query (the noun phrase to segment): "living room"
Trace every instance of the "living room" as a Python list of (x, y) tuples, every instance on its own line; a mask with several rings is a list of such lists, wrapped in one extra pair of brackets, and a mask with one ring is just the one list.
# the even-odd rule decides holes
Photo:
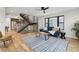
[[(73, 51), (71, 52), (75, 51), (79, 51), (78, 43), (79, 45), (79, 43), (77, 39), (78, 39), (75, 35), (75, 31), (72, 30), (72, 27), (73, 29), (75, 23), (79, 21), (79, 8), (77, 7), (1, 7), (0, 10), (0, 18), (1, 16), (0, 25), (0, 31), (2, 32), (3, 36), (5, 36), (7, 32), (11, 32), (12, 30), (20, 34), (21, 34), (22, 39), (23, 39), (23, 42), (27, 43), (25, 45), (25, 46), (29, 46), (32, 51), (37, 52), (57, 52), (57, 51), (59, 52), (64, 51), (62, 52)], [(48, 31), (49, 29), (49, 27), (55, 28), (55, 30), (57, 30), (53, 33), (49, 32), (51, 35), (51, 36), (48, 37), (49, 34), (47, 32), (43, 31), (40, 34), (40, 29), (41, 29), (45, 30), (44, 29)], [(17, 20), (18, 18), (19, 20), (22, 19), (30, 20), (32, 22), (26, 21), (25, 21), (22, 23), (21, 24), (18, 22), (20, 24), (18, 24), (13, 20)], [(57, 32), (60, 33), (61, 31), (62, 35), (54, 36), (53, 35), (56, 32), (57, 34)], [(26, 22), (29, 23), (29, 24), (30, 25), (26, 25)], [(27, 17), (29, 18), (24, 18), (24, 14), (26, 17), (29, 16)], [(3, 48), (1, 48), (5, 50), (4, 51), (8, 49)], [(57, 29), (57, 28), (61, 30), (60, 31), (58, 30)], [(24, 28), (19, 28), (21, 27), (22, 27)], [(49, 30), (52, 31), (52, 30), (53, 29)], [(22, 40), (19, 40), (21, 42)], [(19, 51), (21, 51), (20, 48)], [(15, 33), (14, 34), (16, 37)], [(20, 44), (22, 43), (19, 43), (19, 45)], [(58, 40), (59, 38), (59, 42)], [(18, 43), (18, 41), (16, 42)], [(11, 51), (13, 51), (12, 49)], [(19, 29), (19, 32), (18, 30)], [(52, 40), (53, 39), (55, 40)], [(49, 45), (46, 45), (47, 44)]]

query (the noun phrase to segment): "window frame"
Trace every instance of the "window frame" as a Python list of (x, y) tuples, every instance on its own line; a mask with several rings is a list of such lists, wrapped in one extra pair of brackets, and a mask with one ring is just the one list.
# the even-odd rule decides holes
[[(60, 15), (58, 16), (49, 17), (45, 18), (45, 24), (44, 25), (46, 28), (46, 23), (47, 25), (48, 24), (47, 28), (48, 26), (49, 28), (49, 24), (50, 18), (54, 18), (57, 17), (57, 26), (59, 26), (59, 17), (62, 17), (63, 16), (63, 23), (62, 21), (63, 25), (63, 29), (60, 30), (64, 30), (65, 19), (64, 15)], [(47, 24), (46, 22), (46, 20), (47, 18), (48, 20), (47, 21), (49, 22)]]

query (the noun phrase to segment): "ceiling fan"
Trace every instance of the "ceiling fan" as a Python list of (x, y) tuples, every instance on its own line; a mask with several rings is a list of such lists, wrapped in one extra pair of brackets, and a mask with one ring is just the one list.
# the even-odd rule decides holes
[(43, 11), (43, 13), (46, 13), (46, 10), (50, 8), (48, 7), (42, 7), (38, 10)]
[(45, 11), (50, 7), (41, 7), (41, 11), (42, 9), (44, 14), (45, 12)]

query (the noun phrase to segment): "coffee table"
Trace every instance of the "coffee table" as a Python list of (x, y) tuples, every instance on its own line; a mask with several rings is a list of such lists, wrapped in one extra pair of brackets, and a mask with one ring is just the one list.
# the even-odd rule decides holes
[(37, 36), (38, 35), (41, 36), (39, 35), (44, 35), (46, 41), (47, 40), (49, 39), (49, 33), (43, 32), (38, 32)]

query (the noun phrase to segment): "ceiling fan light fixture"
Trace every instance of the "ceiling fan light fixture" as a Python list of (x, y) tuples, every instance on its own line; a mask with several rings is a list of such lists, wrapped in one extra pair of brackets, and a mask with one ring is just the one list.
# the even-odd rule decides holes
[(43, 12), (44, 13), (46, 13), (44, 9)]

